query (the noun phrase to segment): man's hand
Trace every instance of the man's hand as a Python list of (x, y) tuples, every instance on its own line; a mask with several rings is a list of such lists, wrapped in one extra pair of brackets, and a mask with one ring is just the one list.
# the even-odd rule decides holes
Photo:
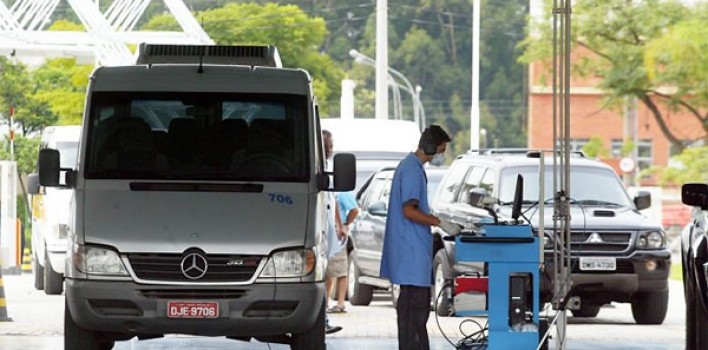
[(440, 220), (440, 222), (437, 226), (447, 233), (452, 236), (455, 236), (459, 234), (462, 229), (463, 228), (459, 225), (455, 223), (445, 220)]
[(347, 239), (348, 233), (348, 227), (345, 225), (340, 225), (337, 231), (337, 235), (341, 243)]

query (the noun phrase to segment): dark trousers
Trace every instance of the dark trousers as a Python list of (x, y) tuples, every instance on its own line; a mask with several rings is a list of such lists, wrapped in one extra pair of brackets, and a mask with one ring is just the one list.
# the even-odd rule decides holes
[(429, 350), (430, 346), (426, 326), (430, 313), (431, 291), (430, 287), (423, 287), (404, 285), (400, 285), (400, 294), (396, 308), (398, 319), (398, 332), (399, 350)]

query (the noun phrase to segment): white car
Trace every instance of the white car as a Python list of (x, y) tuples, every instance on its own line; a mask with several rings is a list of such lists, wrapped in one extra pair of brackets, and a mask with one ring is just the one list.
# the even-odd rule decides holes
[[(32, 195), (32, 241), (34, 285), (37, 290), (44, 290), (47, 295), (56, 295), (63, 293), (63, 279), (67, 249), (67, 233), (66, 229), (69, 218), (69, 212), (73, 189), (54, 187), (40, 187), (36, 174), (30, 174), (28, 183), (29, 191)], [(59, 150), (61, 155), (61, 168), (75, 168), (81, 130), (81, 126), (71, 126), (50, 126), (43, 129), (40, 149), (50, 148)]]

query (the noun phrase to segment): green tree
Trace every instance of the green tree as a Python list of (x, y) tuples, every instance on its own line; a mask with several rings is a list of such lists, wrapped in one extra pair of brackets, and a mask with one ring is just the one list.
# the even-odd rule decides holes
[(688, 147), (679, 154), (673, 157), (670, 166), (664, 167), (655, 166), (643, 172), (642, 176), (652, 174), (656, 175), (659, 184), (663, 186), (670, 185), (680, 185), (691, 182), (700, 182), (704, 183), (708, 182), (708, 146), (701, 146), (697, 147)]
[[(51, 124), (68, 125), (76, 125), (81, 123), (84, 108), (85, 96), (90, 74), (93, 67), (88, 65), (77, 65), (75, 59), (63, 58), (46, 61), (46, 63), (31, 73), (36, 86), (34, 90), (38, 91), (33, 95), (35, 99), (47, 105), (53, 114), (57, 116), (56, 120)], [(45, 123), (43, 126), (50, 125)]]
[[(684, 147), (683, 141), (669, 129), (666, 118), (672, 111), (683, 110), (699, 118), (708, 137), (708, 100), (706, 96), (708, 76), (707, 60), (708, 32), (703, 24), (708, 18), (708, 4), (688, 6), (676, 1), (650, 0), (638, 1), (615, 0), (579, 0), (574, 3), (571, 36), (573, 47), (587, 49), (591, 54), (573, 62), (572, 73), (582, 77), (600, 78), (598, 87), (604, 91), (607, 105), (616, 107), (622, 105), (628, 97), (634, 97), (648, 108), (665, 136), (678, 150)], [(548, 20), (544, 20), (534, 24), (533, 34), (522, 43), (525, 52), (520, 61), (527, 63), (551, 58), (551, 30)], [(666, 92), (665, 86), (677, 88), (672, 92)], [(670, 110), (663, 109), (659, 103), (666, 103)]]
[(597, 137), (592, 137), (586, 144), (582, 146), (582, 150), (587, 156), (591, 158), (606, 157), (609, 155), (609, 150), (605, 147), (601, 138)]
[[(39, 137), (28, 137), (21, 135), (15, 135), (14, 142), (14, 159), (17, 163), (18, 171), (21, 174), (25, 174), (30, 173), (36, 170), (36, 162), (38, 154), (40, 141)], [(0, 149), (0, 159), (8, 160), (11, 158), (10, 151), (10, 142), (9, 137), (5, 137), (1, 142), (2, 146)]]
[[(327, 113), (327, 101), (340, 99), (340, 84), (343, 74), (327, 54), (318, 51), (324, 40), (327, 33), (326, 24), (322, 18), (312, 17), (295, 5), (280, 5), (272, 3), (261, 5), (254, 3), (230, 3), (222, 7), (203, 11), (196, 14), (205, 30), (216, 43), (222, 45), (275, 45), (278, 49), (285, 67), (305, 68), (313, 77), (315, 94), (320, 102), (323, 113)], [(171, 16), (161, 15), (152, 18), (142, 29), (147, 30), (175, 30), (179, 27)]]

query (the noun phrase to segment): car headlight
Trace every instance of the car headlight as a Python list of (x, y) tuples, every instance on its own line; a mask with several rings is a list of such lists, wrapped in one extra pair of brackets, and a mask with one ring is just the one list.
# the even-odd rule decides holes
[(665, 241), (663, 233), (658, 231), (651, 231), (647, 232), (641, 232), (637, 238), (636, 247), (639, 249), (660, 249), (665, 247)]
[(316, 259), (315, 252), (311, 249), (298, 249), (294, 250), (280, 251), (272, 254), (260, 275), (263, 278), (276, 278), (299, 277), (305, 276), (312, 272), (315, 266)]
[(73, 261), (78, 270), (84, 273), (91, 274), (108, 275), (127, 276), (128, 273), (117, 252), (113, 250), (100, 247), (80, 245), (76, 244), (73, 250)]

